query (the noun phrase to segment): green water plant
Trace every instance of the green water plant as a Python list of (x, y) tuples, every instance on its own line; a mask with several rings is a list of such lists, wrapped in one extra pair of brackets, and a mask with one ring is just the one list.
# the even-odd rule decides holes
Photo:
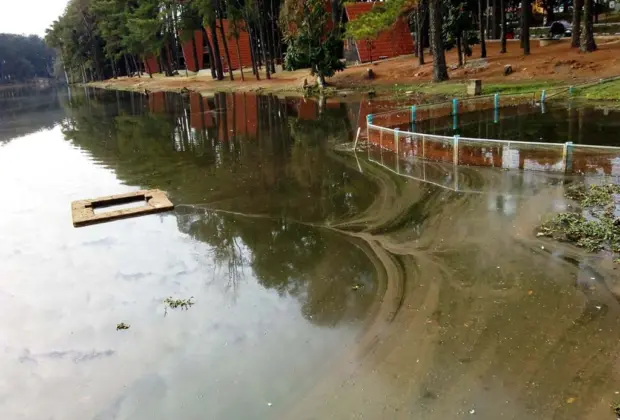
[[(576, 184), (568, 187), (565, 194), (569, 198), (575, 201), (580, 205), (573, 211), (560, 213), (541, 225), (539, 229), (538, 235), (551, 237), (555, 239), (574, 243), (590, 252), (596, 252), (606, 249), (616, 254), (620, 253), (620, 219), (615, 217), (615, 196), (620, 195), (620, 185), (606, 184), (586, 186), (582, 184)], [(616, 256), (615, 261), (619, 261)]]
[(167, 313), (168, 308), (172, 309), (176, 309), (187, 310), (196, 303), (193, 301), (194, 297), (193, 296), (188, 299), (176, 299), (172, 297), (167, 297), (164, 301), (165, 308)]

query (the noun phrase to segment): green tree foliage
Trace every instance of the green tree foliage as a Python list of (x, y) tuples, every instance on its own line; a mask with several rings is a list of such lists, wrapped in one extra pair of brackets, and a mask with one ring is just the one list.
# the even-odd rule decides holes
[(288, 28), (287, 34), (285, 38), (288, 47), (285, 59), (285, 65), (288, 70), (310, 66), (312, 75), (317, 75), (317, 83), (322, 88), (325, 84), (325, 78), (333, 76), (336, 72), (344, 70), (344, 63), (339, 60), (338, 53), (340, 42), (334, 31), (327, 31), (327, 21), (332, 18), (325, 10), (323, 0), (309, 0), (301, 2), (292, 1), (286, 6), (289, 13), (285, 13), (283, 19), (284, 27)]
[(381, 32), (389, 29), (396, 21), (401, 14), (401, 9), (402, 1), (398, 0), (389, 2), (382, 4), (378, 4), (369, 12), (358, 17), (347, 24), (345, 35), (358, 41), (362, 41), (367, 43), (370, 53), (370, 60), (372, 63), (373, 57), (372, 58), (373, 43)]
[(49, 78), (53, 76), (53, 65), (54, 51), (45, 45), (43, 41), (40, 37), (32, 35), (28, 36), (9, 34), (0, 34), (0, 84), (22, 82), (36, 77)]
[(466, 58), (472, 55), (471, 45), (479, 43), (479, 39), (477, 35), (473, 21), (474, 12), (469, 3), (459, 0), (444, 0), (444, 7), (447, 12), (444, 12), (443, 31), (444, 49), (449, 50), (456, 47), (458, 51), (459, 65), (463, 65)]
[[(104, 50), (106, 57), (114, 63), (122, 58), (127, 50), (123, 40), (126, 39), (129, 33), (128, 22), (128, 16), (126, 2), (121, 0), (91, 0), (91, 6), (97, 20), (98, 33), (105, 42)], [(116, 66), (113, 64), (113, 71), (115, 78), (117, 74)]]
[[(144, 60), (148, 56), (159, 57), (164, 44), (163, 38), (161, 34), (163, 23), (159, 16), (159, 0), (142, 0), (137, 7), (130, 12), (128, 16), (128, 30), (127, 43), (133, 46), (141, 55)], [(147, 71), (151, 76), (152, 70), (147, 65)]]

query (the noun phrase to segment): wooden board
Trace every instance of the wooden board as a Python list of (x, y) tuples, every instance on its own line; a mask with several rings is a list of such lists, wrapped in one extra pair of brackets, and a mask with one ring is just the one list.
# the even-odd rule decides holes
[[(164, 192), (159, 190), (141, 190), (134, 192), (97, 198), (95, 199), (80, 200), (72, 202), (72, 217), (74, 227), (78, 227), (115, 220), (168, 211), (174, 209), (174, 205), (170, 201)], [(95, 208), (103, 208), (109, 206), (132, 203), (144, 201), (145, 205), (131, 208), (116, 210), (95, 214)]]

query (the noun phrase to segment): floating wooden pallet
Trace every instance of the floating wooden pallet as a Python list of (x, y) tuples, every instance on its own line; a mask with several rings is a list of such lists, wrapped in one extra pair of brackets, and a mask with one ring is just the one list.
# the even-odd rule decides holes
[[(111, 221), (126, 218), (168, 211), (174, 209), (174, 206), (163, 191), (157, 190), (141, 190), (134, 192), (97, 198), (95, 199), (80, 200), (72, 202), (72, 217), (74, 227), (78, 227)], [(145, 205), (137, 207), (109, 211), (97, 214), (95, 212), (95, 208), (104, 208), (110, 206), (133, 203), (145, 201)]]

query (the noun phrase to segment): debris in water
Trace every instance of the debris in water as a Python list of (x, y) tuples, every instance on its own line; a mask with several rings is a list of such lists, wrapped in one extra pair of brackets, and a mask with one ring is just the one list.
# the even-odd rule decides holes
[(534, 294), (533, 290), (528, 290), (528, 295), (533, 295)]
[(473, 414), (471, 415), (475, 414), (475, 409), (471, 409), (470, 411), (469, 409), (469, 414)]
[(165, 308), (165, 315), (167, 315), (168, 308), (175, 309), (180, 308), (183, 310), (188, 310), (192, 306), (193, 306), (195, 302), (191, 300), (195, 298), (193, 296), (188, 299), (176, 299), (169, 297), (164, 300)]
[(130, 325), (126, 324), (123, 322), (119, 323), (118, 323), (116, 327), (116, 330), (126, 330), (130, 328)]
[[(78, 227), (131, 217), (156, 213), (172, 210), (174, 206), (163, 191), (157, 190), (142, 190), (134, 192), (97, 198), (93, 199), (80, 200), (72, 202), (72, 217), (74, 227)], [(135, 207), (106, 211), (102, 213), (95, 213), (95, 209), (121, 205), (126, 205), (131, 203), (142, 204)]]
[(362, 286), (358, 284), (352, 286), (352, 290), (356, 291), (357, 290), (361, 289)]
[(270, 408), (272, 405), (272, 403), (271, 402), (267, 402), (267, 404)]
[(573, 397), (570, 397), (565, 401), (569, 404), (571, 404), (577, 399)]

